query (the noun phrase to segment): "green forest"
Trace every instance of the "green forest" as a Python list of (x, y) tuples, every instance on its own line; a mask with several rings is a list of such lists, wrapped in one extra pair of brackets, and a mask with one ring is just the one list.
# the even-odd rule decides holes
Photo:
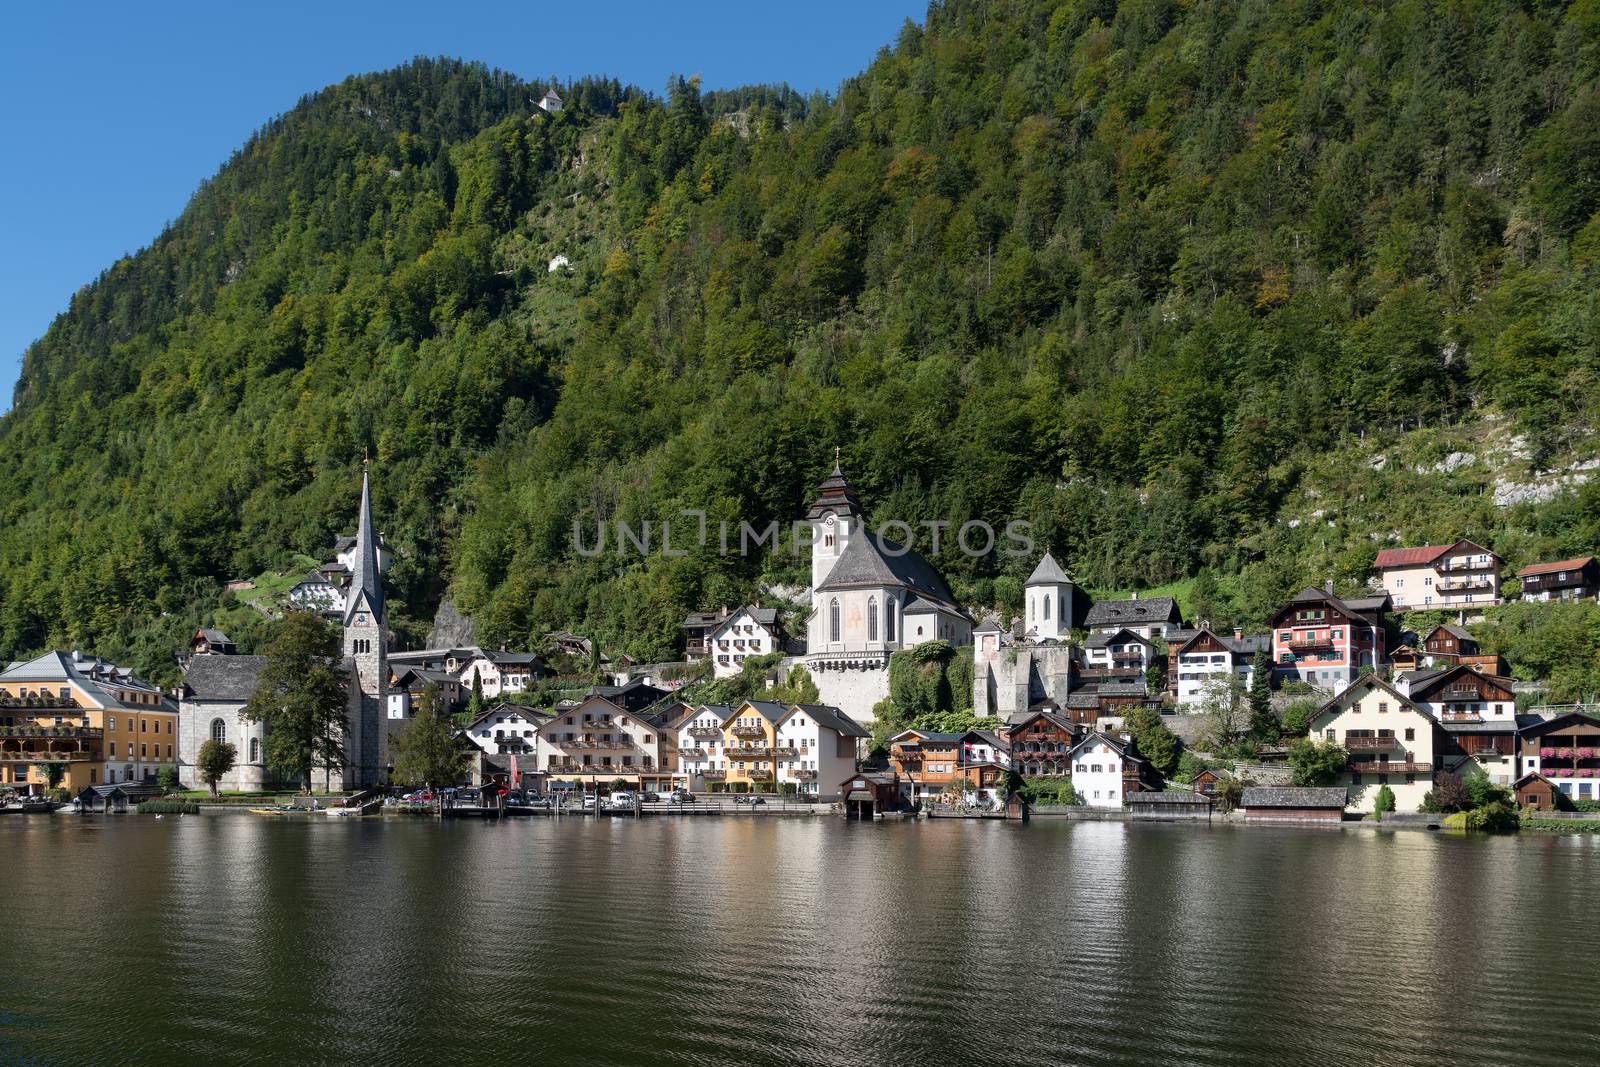
[[(935, 4), (834, 93), (805, 97), (779, 85), (712, 91), (677, 77), (659, 94), (596, 78), (558, 85), (568, 107), (546, 115), (533, 102), (550, 84), (452, 59), (425, 59), (318, 91), (250, 137), (149, 247), (110, 266), (27, 352), (12, 411), (0, 420), (0, 655), (81, 646), (169, 680), (173, 650), (196, 625), (227, 617), (259, 639), (222, 582), (281, 571), (353, 530), (362, 454), (372, 454), (377, 522), (400, 554), (389, 581), (399, 640), (417, 645), (445, 596), (476, 621), (480, 641), (528, 644), (550, 629), (576, 629), (644, 660), (675, 657), (685, 612), (752, 597), (762, 582), (804, 582), (793, 556), (579, 557), (573, 523), (676, 519), (683, 508), (756, 524), (800, 517), (837, 448), (873, 519), (1025, 520), (1082, 586), (1107, 591), (1193, 581), (1212, 620), (1256, 624), (1291, 589), (1329, 579), (1356, 584), (1381, 545), (1473, 537), (1517, 564), (1600, 549), (1600, 481), (1558, 480), (1590, 458), (1600, 382), (1600, 1), (1335, 3), (1243, 0), (952, 0)], [(1004, 605), (1034, 560), (964, 557), (948, 542), (933, 558), (970, 606)], [(1534, 499), (1496, 502), (1496, 482), (1565, 485)]]

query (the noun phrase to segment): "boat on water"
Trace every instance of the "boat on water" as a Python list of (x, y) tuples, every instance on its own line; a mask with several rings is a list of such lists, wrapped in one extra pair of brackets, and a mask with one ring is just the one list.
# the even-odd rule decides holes
[(0, 806), (0, 814), (47, 814), (52, 812), (59, 806), (53, 798), (34, 796), (27, 796), (11, 800)]

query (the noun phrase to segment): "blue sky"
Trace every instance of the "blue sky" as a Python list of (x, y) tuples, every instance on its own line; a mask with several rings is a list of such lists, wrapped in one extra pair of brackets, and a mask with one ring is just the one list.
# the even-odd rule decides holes
[(266, 119), (292, 107), (302, 95), (353, 73), (388, 68), (417, 55), (446, 55), (482, 61), (529, 79), (606, 74), (660, 93), (670, 73), (699, 74), (708, 88), (784, 80), (802, 92), (833, 89), (896, 37), (905, 18), (923, 19), (927, 0), (817, 0), (802, 6), (716, 0), (686, 4), (613, 0), (607, 3), (518, 3), (302, 0), (252, 5), (211, 2), (92, 3), (9, 5), (0, 23), (0, 324), (0, 412), (8, 408), (23, 352), (80, 289), (120, 256), (145, 246), (180, 212), (193, 191)]

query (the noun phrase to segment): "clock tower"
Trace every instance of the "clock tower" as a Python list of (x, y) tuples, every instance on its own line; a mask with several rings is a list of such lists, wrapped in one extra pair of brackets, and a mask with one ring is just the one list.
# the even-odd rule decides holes
[(382, 782), (387, 761), (384, 710), (387, 673), (386, 615), (376, 535), (372, 520), (369, 473), (364, 459), (360, 509), (343, 620), (343, 650), (346, 663), (354, 672), (359, 698), (353, 693), (347, 753), (353, 777), (345, 786), (364, 787)]

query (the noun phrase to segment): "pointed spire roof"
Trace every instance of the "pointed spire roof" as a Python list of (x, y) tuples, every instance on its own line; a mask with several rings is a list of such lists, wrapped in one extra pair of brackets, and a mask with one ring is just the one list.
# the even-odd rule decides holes
[(854, 490), (842, 472), (840, 449), (835, 446), (835, 463), (831, 472), (819, 485), (819, 496), (807, 514), (807, 519), (817, 519), (830, 512), (841, 514), (864, 515), (864, 511)]
[(1047, 551), (1043, 558), (1025, 583), (1025, 587), (1043, 584), (1071, 584), (1071, 580), (1055, 560), (1052, 554)]
[(370, 479), (367, 462), (364, 457), (362, 487), (358, 526), (352, 558), (351, 577), (347, 595), (345, 619), (346, 625), (360, 604), (365, 601), (368, 611), (376, 618), (382, 618), (384, 605), (381, 578), (378, 565), (377, 537), (373, 525), (370, 496)]

